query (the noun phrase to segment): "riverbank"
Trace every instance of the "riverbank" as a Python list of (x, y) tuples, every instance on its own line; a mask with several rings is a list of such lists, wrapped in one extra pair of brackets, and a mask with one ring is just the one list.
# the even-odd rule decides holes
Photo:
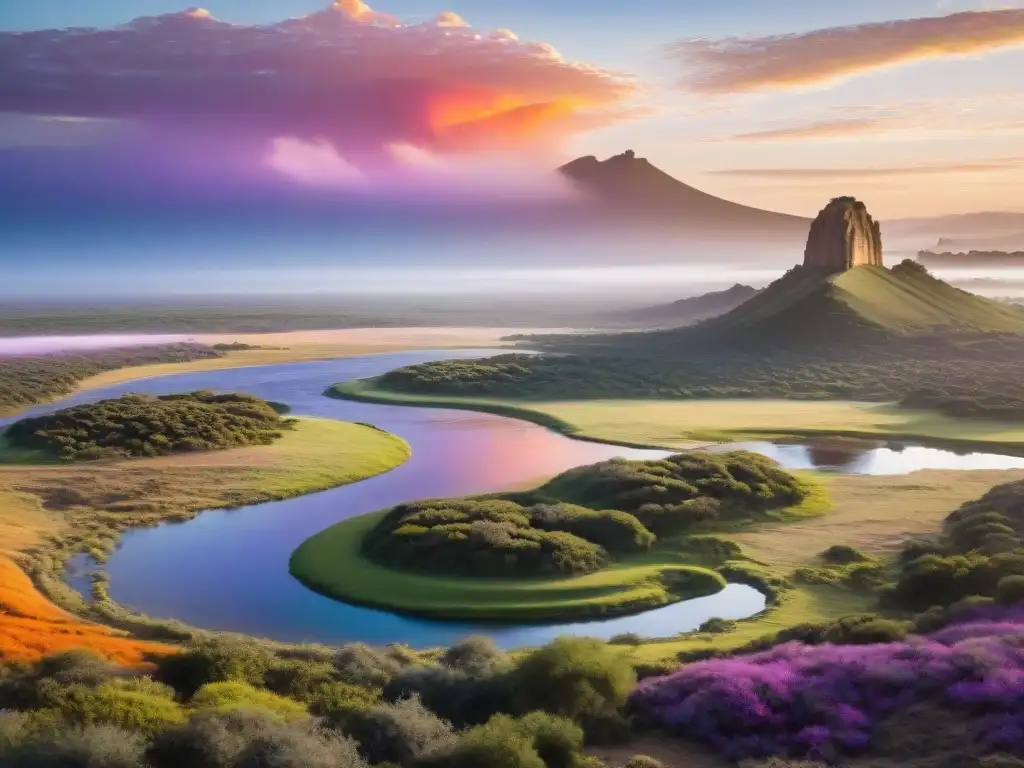
[[(184, 521), (207, 509), (225, 508), (293, 497), (362, 480), (394, 469), (410, 457), (410, 448), (403, 439), (369, 426), (325, 419), (299, 418), (297, 426), (271, 445), (144, 459), (54, 464), (0, 464), (0, 559), (19, 563), (48, 598), (82, 618), (120, 624), (125, 612), (104, 598), (102, 581), (97, 584), (98, 602), (87, 603), (61, 579), (64, 562), (72, 555), (85, 551), (101, 562), (114, 547), (122, 531), (168, 520)], [(8, 582), (0, 582), (0, 605), (6, 605)], [(6, 612), (0, 616), (0, 634), (10, 617)]]
[(684, 450), (715, 443), (749, 440), (825, 436), (912, 442), (964, 450), (999, 450), (1007, 454), (1024, 455), (1024, 424), (993, 420), (952, 418), (935, 412), (903, 409), (890, 404), (838, 401), (742, 400), (604, 400), (582, 401), (521, 401), (406, 394), (380, 389), (373, 378), (336, 384), (326, 392), (328, 396), (371, 403), (474, 410), (527, 420), (574, 438), (630, 447)]
[(220, 344), (243, 344), (255, 348), (225, 351), (224, 356), (216, 359), (125, 368), (91, 377), (80, 382), (76, 391), (89, 390), (137, 379), (176, 374), (288, 363), (307, 362), (421, 349), (482, 348), (507, 346), (502, 338), (511, 334), (550, 332), (543, 329), (485, 328), (366, 328), (339, 330), (244, 334), (201, 334), (187, 337), (190, 341), (209, 346)]

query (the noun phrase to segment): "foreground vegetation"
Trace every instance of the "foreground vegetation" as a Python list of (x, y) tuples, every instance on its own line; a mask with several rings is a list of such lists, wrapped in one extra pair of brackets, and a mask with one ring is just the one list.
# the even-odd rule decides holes
[(433, 617), (486, 620), (566, 620), (631, 613), (720, 590), (727, 580), (751, 581), (772, 595), (772, 585), (733, 561), (739, 549), (706, 533), (765, 521), (791, 519), (820, 511), (824, 504), (819, 491), (779, 469), (773, 461), (757, 454), (737, 452), (724, 454), (688, 453), (657, 461), (612, 460), (574, 469), (531, 491), (472, 498), (405, 503), (385, 513), (346, 520), (309, 539), (292, 555), (290, 572), (316, 591), (348, 601)]
[(20, 357), (0, 357), (0, 416), (22, 408), (69, 394), (83, 380), (101, 373), (129, 367), (216, 359), (223, 356), (222, 352), (196, 344), (170, 344), (107, 350), (87, 353)]
[(255, 396), (234, 393), (220, 394), (210, 391), (158, 396), (132, 394), (113, 399), (66, 408), (46, 415), (20, 420), (6, 430), (3, 437), (15, 448), (46, 453), (62, 459), (88, 459), (170, 455), (175, 453), (221, 449), (250, 445), (268, 445), (294, 426), (296, 420), (282, 418), (279, 407)]

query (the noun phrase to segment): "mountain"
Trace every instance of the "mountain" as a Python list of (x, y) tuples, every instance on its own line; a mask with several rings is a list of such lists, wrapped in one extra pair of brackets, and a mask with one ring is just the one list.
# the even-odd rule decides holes
[(689, 234), (717, 239), (755, 240), (767, 238), (804, 241), (810, 221), (804, 218), (745, 206), (710, 195), (680, 181), (662, 171), (631, 150), (603, 161), (593, 156), (581, 157), (561, 167), (559, 171), (602, 206), (605, 215), (630, 221), (659, 222), (686, 229)]
[(1024, 311), (959, 289), (929, 274), (924, 266), (908, 259), (888, 270), (882, 263), (880, 229), (860, 202), (846, 197), (833, 199), (812, 224), (803, 264), (793, 268), (763, 291), (726, 314), (703, 323), (697, 330), (702, 335), (740, 339), (758, 344), (796, 344), (865, 342), (882, 337), (909, 337), (937, 332), (992, 333), (1024, 333)]
[(679, 300), (671, 303), (618, 312), (610, 318), (616, 321), (642, 327), (675, 327), (696, 323), (729, 312), (757, 295), (760, 291), (748, 285), (736, 284), (727, 289)]

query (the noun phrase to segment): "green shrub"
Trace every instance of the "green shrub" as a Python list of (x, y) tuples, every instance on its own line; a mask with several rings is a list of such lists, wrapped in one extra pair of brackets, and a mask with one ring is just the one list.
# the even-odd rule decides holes
[(442, 655), (439, 660), (442, 665), (458, 670), (472, 676), (478, 676), (491, 674), (508, 666), (510, 662), (507, 654), (498, 648), (490, 637), (484, 636), (472, 636), (449, 647)]
[(497, 715), (484, 724), (469, 730), (450, 746), (427, 756), (420, 765), (431, 768), (573, 768), (578, 765), (582, 743), (582, 732), (570, 721), (540, 713), (532, 713), (518, 720), (507, 715)]
[(354, 643), (343, 647), (334, 655), (333, 664), (339, 676), (342, 680), (351, 684), (371, 688), (381, 687), (397, 672), (402, 668), (402, 663), (388, 653), (361, 643)]
[(300, 719), (308, 715), (308, 710), (300, 703), (267, 691), (257, 689), (246, 683), (237, 681), (225, 681), (206, 684), (194, 694), (189, 703), (190, 707), (197, 711), (223, 713), (233, 711), (252, 711), (264, 713), (282, 720), (291, 720)]
[(735, 628), (737, 622), (717, 617), (714, 617), (702, 623), (697, 631), (704, 633), (709, 633), (716, 634), (728, 632)]
[(834, 565), (846, 565), (854, 563), (865, 562), (871, 559), (855, 548), (847, 545), (833, 545), (824, 551), (821, 557), (827, 563)]
[(108, 724), (129, 731), (150, 735), (185, 721), (185, 715), (180, 706), (172, 699), (160, 693), (137, 691), (126, 688), (113, 681), (107, 681), (94, 688), (79, 684), (62, 687), (49, 707), (65, 722), (81, 725)]
[(1003, 605), (1011, 605), (1024, 602), (1024, 575), (1013, 575), (1004, 577), (997, 582), (995, 597), (997, 602)]
[(198, 391), (193, 393), (160, 396), (132, 395), (66, 408), (53, 413), (17, 421), (7, 429), (5, 436), (12, 445), (24, 449), (45, 451), (65, 459), (128, 456), (157, 456), (180, 452), (267, 444), (281, 436), (281, 430), (290, 428), (294, 422), (283, 418), (269, 403), (255, 396)]
[(472, 674), (447, 667), (433, 667), (419, 666), (406, 668), (397, 674), (384, 688), (383, 693), (386, 699), (393, 702), (414, 696), (419, 698), (428, 709), (458, 727), (481, 724), (498, 712), (512, 712), (516, 707), (509, 675), (501, 671), (485, 674)]
[(210, 683), (230, 681), (240, 681), (256, 686), (263, 684), (265, 675), (273, 662), (273, 657), (267, 650), (254, 641), (225, 639), (209, 639), (196, 642), (182, 653), (165, 656), (157, 662), (157, 679), (171, 686), (185, 698), (189, 698), (201, 687)]
[(143, 757), (144, 742), (139, 734), (130, 733), (109, 725), (93, 725), (80, 728), (66, 728), (38, 734), (24, 741), (9, 752), (0, 752), (0, 768), (143, 768)]
[(298, 659), (286, 659), (273, 661), (264, 674), (264, 686), (274, 693), (303, 701), (307, 701), (312, 694), (321, 687), (335, 681), (337, 672), (333, 665), (327, 662)]
[(372, 763), (392, 762), (404, 765), (416, 760), (432, 752), (447, 749), (454, 741), (454, 732), (451, 725), (426, 708), (416, 697), (401, 700), (393, 704), (382, 704), (363, 711), (354, 716), (345, 730), (358, 741), (362, 755)]
[(636, 676), (633, 667), (626, 656), (604, 643), (594, 640), (568, 637), (557, 639), (552, 643), (525, 656), (513, 671), (513, 680), (525, 710), (541, 710), (575, 720), (587, 716), (615, 713), (624, 703), (629, 693), (636, 685)]

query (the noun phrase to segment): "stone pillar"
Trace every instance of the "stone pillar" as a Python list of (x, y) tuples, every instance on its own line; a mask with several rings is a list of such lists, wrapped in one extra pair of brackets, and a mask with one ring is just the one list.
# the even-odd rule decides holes
[(859, 266), (883, 266), (881, 234), (879, 224), (873, 220), (863, 203), (851, 197), (839, 197), (832, 200), (818, 215), (811, 226), (804, 256), (804, 265), (839, 272)]

